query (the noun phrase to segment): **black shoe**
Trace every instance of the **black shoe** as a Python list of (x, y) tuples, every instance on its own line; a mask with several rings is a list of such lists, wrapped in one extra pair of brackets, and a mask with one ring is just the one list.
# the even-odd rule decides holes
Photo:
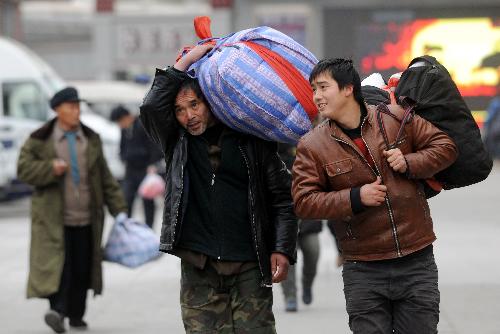
[(70, 318), (69, 323), (71, 328), (77, 330), (86, 330), (88, 329), (88, 325), (87, 324), (83, 319), (77, 318)]
[(310, 288), (304, 288), (303, 290), (302, 299), (304, 304), (308, 305), (312, 303), (312, 289)]
[(45, 313), (45, 315), (44, 319), (46, 323), (54, 332), (59, 333), (65, 333), (66, 329), (64, 325), (64, 316), (54, 310), (50, 310)]

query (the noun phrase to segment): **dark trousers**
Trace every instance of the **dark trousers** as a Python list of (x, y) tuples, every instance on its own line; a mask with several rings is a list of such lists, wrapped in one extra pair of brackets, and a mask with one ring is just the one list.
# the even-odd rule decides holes
[(50, 304), (50, 308), (70, 318), (79, 319), (83, 318), (85, 312), (87, 292), (90, 286), (90, 280), (92, 257), (91, 225), (81, 227), (64, 227), (65, 255), (65, 259), (59, 289), (56, 293), (48, 297)]
[(359, 262), (347, 261), (343, 268), (344, 289), (347, 310), (349, 317), (349, 326), (354, 334), (387, 334), (391, 333), (410, 334), (432, 334), (437, 333), (437, 326), (439, 319), (439, 311), (440, 293), (438, 287), (438, 272), (431, 247), (422, 251), (402, 258), (391, 260), (367, 262)]
[[(302, 289), (311, 289), (317, 271), (317, 264), (319, 259), (320, 251), (319, 238), (318, 233), (308, 233), (306, 234), (299, 234), (298, 239), (298, 245), (303, 255), (302, 280)], [(297, 291), (296, 282), (296, 264), (289, 267), (287, 279), (281, 283), (286, 300), (296, 300)]]
[[(146, 168), (132, 168), (128, 167), (126, 170), (125, 177), (122, 186), (124, 194), (128, 207), (128, 216), (131, 217), (133, 212), (133, 205), (138, 189), (140, 185), (147, 173)], [(155, 204), (154, 200), (143, 199), (143, 205), (145, 216), (145, 222), (148, 226), (152, 228), (154, 222), (155, 208)]]
[(341, 250), (340, 249), (339, 244), (334, 228), (334, 221), (332, 220), (328, 220), (327, 222), (327, 226), (334, 239), (335, 245), (335, 246), (337, 249), (339, 255), (341, 254)]

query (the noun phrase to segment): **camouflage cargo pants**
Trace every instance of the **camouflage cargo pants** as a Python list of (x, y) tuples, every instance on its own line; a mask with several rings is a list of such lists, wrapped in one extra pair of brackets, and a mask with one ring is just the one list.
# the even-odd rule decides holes
[(273, 298), (272, 289), (260, 286), (261, 279), (260, 270), (256, 267), (234, 275), (219, 275), (209, 263), (204, 269), (200, 269), (182, 260), (181, 267), (182, 272), (180, 300), (183, 320), (185, 329), (187, 334), (196, 333), (227, 333), (242, 334), (246, 333), (257, 334), (275, 334), (275, 323), (272, 311)]

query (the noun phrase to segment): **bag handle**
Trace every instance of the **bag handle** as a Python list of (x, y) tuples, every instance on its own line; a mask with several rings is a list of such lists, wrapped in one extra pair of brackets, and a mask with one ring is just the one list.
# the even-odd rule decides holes
[(379, 104), (376, 109), (376, 113), (377, 121), (385, 143), (387, 150), (393, 149), (397, 147), (397, 144), (400, 140), (403, 134), (405, 125), (411, 122), (415, 113), (415, 109), (416, 103), (411, 99), (407, 97), (400, 97), (400, 104), (404, 109), (405, 111), (401, 120), (400, 126), (395, 140), (393, 144), (390, 144), (385, 127), (383, 119), (382, 114), (386, 114), (396, 119), (398, 118), (392, 113), (387, 105), (383, 103)]
[[(383, 121), (382, 113), (389, 115), (397, 120), (397, 117), (392, 113), (387, 105), (382, 103), (377, 106), (376, 113), (377, 121), (381, 132), (383, 136), (386, 147), (387, 150), (396, 148), (397, 144), (400, 140), (402, 136), (404, 129), (405, 125), (411, 122), (415, 114), (416, 102), (408, 97), (404, 96), (400, 98), (400, 106), (404, 108), (405, 112), (402, 119), (395, 142), (391, 145), (389, 142)], [(424, 187), (426, 189), (426, 197), (428, 198), (433, 196), (440, 192), (443, 188), (443, 185), (433, 177), (426, 179), (422, 180)], [(433, 193), (431, 196), (427, 196), (427, 193), (430, 188)]]

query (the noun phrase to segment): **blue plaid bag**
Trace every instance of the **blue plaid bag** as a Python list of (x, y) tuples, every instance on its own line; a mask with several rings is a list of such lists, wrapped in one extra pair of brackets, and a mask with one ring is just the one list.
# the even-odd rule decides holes
[[(276, 30), (265, 26), (243, 30), (222, 38), (207, 38), (199, 43), (215, 42), (215, 47), (198, 61), (190, 66), (188, 74), (198, 79), (202, 90), (210, 105), (212, 111), (219, 120), (229, 127), (241, 132), (251, 134), (267, 140), (295, 144), (312, 126), (311, 121), (317, 113), (312, 97), (312, 91), (308, 82), (309, 76), (317, 60), (311, 52), (288, 36)], [(269, 57), (278, 64), (288, 63), (294, 71), (286, 71), (287, 81), (268, 62)], [(301, 93), (306, 105), (299, 102), (296, 93)], [(263, 47), (268, 58), (258, 52), (259, 47)], [(296, 91), (291, 90), (295, 86)]]
[(134, 219), (117, 217), (110, 233), (104, 249), (104, 260), (118, 263), (127, 267), (134, 268), (159, 257), (161, 253), (159, 251), (159, 238), (150, 227)]

